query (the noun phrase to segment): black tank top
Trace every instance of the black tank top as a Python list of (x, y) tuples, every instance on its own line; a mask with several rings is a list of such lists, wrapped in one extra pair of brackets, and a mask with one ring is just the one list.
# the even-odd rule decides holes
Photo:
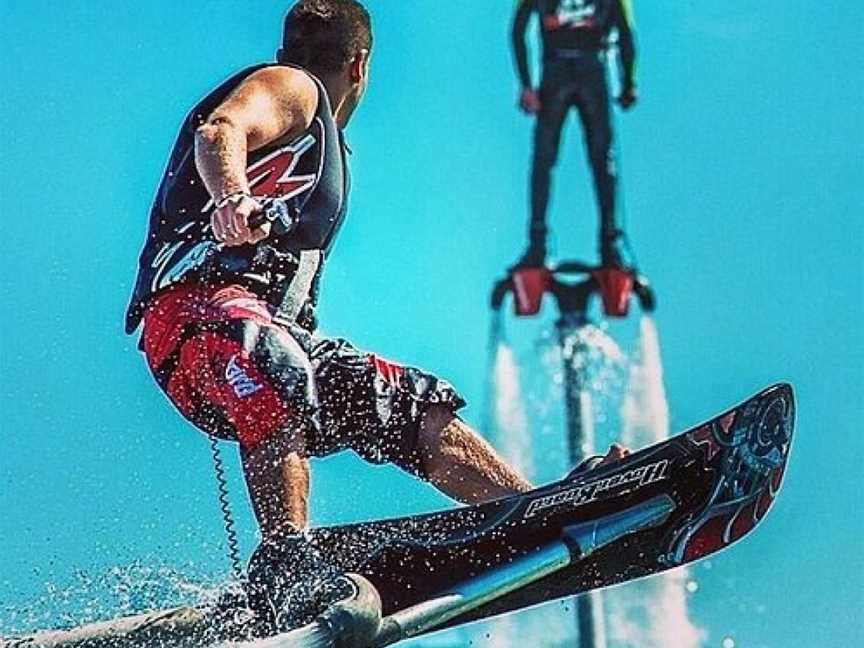
[(248, 154), (247, 175), (251, 192), (255, 198), (280, 198), (299, 219), (297, 226), (284, 236), (274, 235), (255, 245), (222, 247), (214, 240), (209, 223), (214, 204), (195, 166), (194, 143), (195, 131), (244, 79), (267, 65), (258, 65), (244, 70), (230, 78), (195, 106), (184, 121), (172, 152), (151, 210), (147, 238), (140, 256), (136, 283), (126, 315), (126, 331), (131, 334), (140, 323), (144, 309), (155, 294), (181, 283), (235, 283), (243, 285), (273, 305), (276, 317), (297, 323), (311, 330), (315, 328), (314, 310), (323, 262), (331, 248), (346, 213), (349, 179), (344, 138), (334, 119), (326, 92), (320, 81), (310, 74), (318, 89), (318, 107), (312, 123), (306, 131), (288, 144), (264, 147)]

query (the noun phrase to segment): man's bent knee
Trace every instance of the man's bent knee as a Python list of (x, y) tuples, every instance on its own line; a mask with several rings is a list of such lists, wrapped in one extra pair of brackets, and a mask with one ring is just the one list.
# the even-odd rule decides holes
[(445, 431), (453, 422), (459, 420), (451, 408), (441, 405), (434, 405), (427, 410), (423, 417), (418, 434), (417, 447), (424, 468), (428, 471), (429, 467), (437, 462), (445, 451), (448, 440)]
[(283, 458), (293, 454), (304, 457), (306, 448), (305, 435), (300, 427), (294, 431), (284, 428), (261, 438), (257, 443), (250, 445), (240, 443), (241, 455), (244, 465), (251, 467), (258, 467), (272, 465)]

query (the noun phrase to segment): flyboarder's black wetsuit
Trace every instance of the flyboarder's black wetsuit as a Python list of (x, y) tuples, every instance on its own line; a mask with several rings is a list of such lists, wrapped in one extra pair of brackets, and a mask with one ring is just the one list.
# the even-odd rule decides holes
[(621, 58), (622, 94), (632, 93), (635, 86), (634, 69), (635, 55), (630, 0), (520, 0), (514, 19), (512, 38), (517, 71), (523, 89), (533, 89), (527, 55), (525, 36), (530, 17), (534, 12), (538, 14), (542, 38), (542, 78), (539, 89), (540, 109), (536, 120), (531, 180), (531, 217), (529, 231), (528, 265), (540, 265), (545, 257), (546, 219), (552, 170), (557, 160), (562, 126), (571, 107), (576, 107), (583, 125), (589, 162), (592, 170), (600, 216), (601, 255), (606, 256), (618, 233), (615, 211), (616, 178), (613, 156), (609, 96), (605, 68), (605, 54), (610, 33), (616, 29)]

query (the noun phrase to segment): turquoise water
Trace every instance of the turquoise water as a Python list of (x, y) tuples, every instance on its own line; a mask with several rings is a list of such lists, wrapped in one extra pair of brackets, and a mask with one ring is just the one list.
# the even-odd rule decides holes
[[(787, 647), (854, 645), (861, 635), (860, 473), (864, 347), (861, 335), (864, 177), (859, 109), (863, 95), (860, 3), (781, 0), (749, 3), (705, 2), (637, 3), (641, 104), (618, 120), (628, 225), (641, 265), (656, 287), (671, 428), (679, 431), (781, 378), (797, 385), (800, 429), (782, 497), (759, 533), (700, 569), (689, 607), (709, 646)], [(0, 635), (204, 596), (229, 573), (206, 441), (180, 419), (156, 390), (121, 322), (149, 205), (180, 119), (192, 102), (236, 68), (270, 57), (276, 45), (284, 3), (202, 2), (5, 4), (0, 29), (0, 129), (0, 196), (3, 213), (0, 264), (0, 439)], [(384, 2), (368, 2), (377, 25), (371, 90), (347, 132), (354, 152), (352, 211), (328, 269), (322, 296), (322, 328), (397, 360), (428, 368), (449, 378), (468, 398), (467, 420), (481, 422), (490, 284), (522, 249), (531, 122), (515, 110), (516, 89), (507, 46), (509, 4), (500, 0)], [(312, 521), (319, 524), (418, 512), (452, 504), (391, 468), (372, 468), (347, 455), (314, 462)], [(593, 254), (594, 214), (578, 128), (570, 122), (557, 174), (551, 219), (558, 258)], [(257, 541), (234, 457), (228, 473), (244, 556)], [(450, 633), (419, 645), (492, 645), (497, 637), (486, 627), (471, 637)], [(535, 641), (543, 629), (516, 616), (506, 632)], [(509, 322), (510, 335), (531, 344), (535, 335)]]

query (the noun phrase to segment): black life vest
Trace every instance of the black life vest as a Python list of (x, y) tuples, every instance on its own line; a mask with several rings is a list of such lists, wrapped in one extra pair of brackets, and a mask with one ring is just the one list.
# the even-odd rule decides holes
[(195, 131), (244, 79), (267, 65), (259, 65), (245, 69), (227, 80), (195, 106), (183, 122), (151, 210), (147, 238), (139, 259), (138, 275), (126, 316), (126, 332), (131, 333), (138, 327), (147, 304), (159, 292), (183, 282), (236, 283), (245, 286), (272, 305), (276, 316), (313, 330), (315, 326), (314, 310), (322, 267), (346, 214), (349, 178), (344, 138), (333, 117), (328, 97), (322, 83), (310, 74), (318, 89), (318, 107), (311, 126), (288, 144), (272, 145), (248, 154), (247, 175), (254, 198), (280, 198), (299, 219), (296, 227), (284, 236), (274, 235), (255, 245), (224, 247), (217, 244), (211, 232), (210, 219), (214, 204), (196, 168), (194, 149)]
[(544, 54), (544, 59), (552, 57), (564, 50), (590, 51), (604, 49), (607, 37), (612, 26), (616, 0), (536, 0), (536, 7), (539, 14)]

